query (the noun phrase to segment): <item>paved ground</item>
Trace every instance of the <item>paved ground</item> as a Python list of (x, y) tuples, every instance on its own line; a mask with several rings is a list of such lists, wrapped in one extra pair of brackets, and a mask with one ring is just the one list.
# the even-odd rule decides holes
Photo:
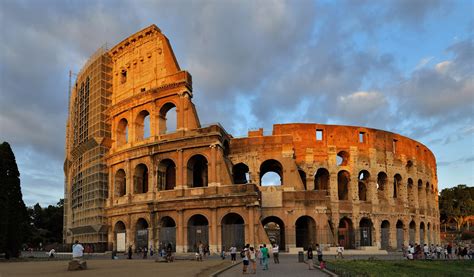
[(217, 258), (213, 258), (200, 262), (185, 260), (179, 260), (172, 263), (159, 263), (152, 260), (135, 259), (131, 260), (121, 259), (117, 260), (101, 259), (93, 259), (87, 260), (88, 269), (83, 271), (67, 271), (68, 264), (69, 260), (41, 261), (19, 262), (0, 262), (0, 277), (8, 277), (12, 276), (17, 277), (43, 276), (54, 277), (73, 277), (80, 276), (95, 277), (112, 276), (116, 277), (143, 276), (184, 276), (191, 277), (196, 276), (210, 268), (214, 271), (228, 264), (228, 260), (224, 261)]
[[(298, 263), (297, 255), (280, 255), (280, 264), (274, 264), (272, 259), (270, 259), (269, 270), (262, 270), (262, 267), (257, 263), (257, 276), (282, 276), (289, 277), (324, 276), (328, 276), (321, 271), (317, 269), (309, 270), (307, 263)], [(242, 276), (242, 264), (240, 264), (226, 271), (219, 275), (221, 277), (225, 277)], [(248, 276), (256, 276), (251, 274)]]

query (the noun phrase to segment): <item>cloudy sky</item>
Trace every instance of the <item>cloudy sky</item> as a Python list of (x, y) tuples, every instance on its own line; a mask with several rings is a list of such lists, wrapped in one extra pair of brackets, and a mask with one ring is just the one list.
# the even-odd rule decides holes
[(170, 40), (181, 67), (192, 73), (196, 103), (202, 123), (221, 122), (225, 128), (235, 136), (244, 136), (249, 129), (263, 127), (269, 132), (273, 123), (310, 122), (367, 126), (396, 132), (413, 138), (427, 145), (437, 157), (440, 189), (462, 184), (474, 185), (474, 94), (473, 1), (436, 0), (360, 1), (250, 1), (170, 1), (45, 1), (0, 0), (0, 141), (10, 142), (16, 155), (21, 175), (23, 197), (27, 205), (56, 203), (63, 195), (64, 179), (63, 172), (65, 125), (67, 113), (68, 71), (78, 72), (90, 55), (104, 43), (111, 46), (150, 24), (156, 24)]

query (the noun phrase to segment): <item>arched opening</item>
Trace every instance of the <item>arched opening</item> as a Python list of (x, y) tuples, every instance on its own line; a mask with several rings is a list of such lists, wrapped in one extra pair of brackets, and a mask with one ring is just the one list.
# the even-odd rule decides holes
[(432, 244), (431, 243), (431, 224), (429, 223), (427, 223), (427, 237), (428, 245)]
[(386, 186), (387, 180), (387, 176), (385, 172), (379, 172), (377, 176), (377, 187), (378, 191), (384, 191)]
[(150, 135), (150, 115), (148, 111), (144, 110), (142, 110), (137, 116), (135, 122), (135, 128), (136, 140), (139, 141), (148, 138)]
[(338, 241), (339, 245), (340, 245), (347, 249), (354, 249), (355, 247), (355, 235), (353, 229), (353, 225), (352, 221), (348, 218), (344, 217), (340, 219), (338, 227)]
[(188, 221), (188, 248), (188, 252), (197, 252), (200, 244), (208, 245), (209, 241), (209, 236), (208, 234), (209, 230), (208, 221), (206, 217), (200, 214), (196, 214), (191, 217)]
[(148, 170), (146, 165), (142, 164), (138, 164), (135, 168), (133, 179), (134, 181), (134, 193), (139, 194), (148, 192)]
[(419, 179), (418, 182), (418, 188), (420, 191), (423, 187), (423, 183), (421, 179)]
[(420, 224), (420, 228), (419, 232), (420, 236), (420, 245), (424, 245), (425, 241), (425, 226), (424, 222), (421, 222)]
[(114, 181), (115, 187), (115, 196), (120, 197), (125, 195), (126, 193), (126, 174), (124, 170), (122, 169), (120, 169), (116, 172)]
[(397, 198), (399, 194), (402, 178), (400, 174), (396, 174), (395, 176), (394, 174), (393, 189), (393, 198)]
[(260, 169), (260, 184), (263, 186), (278, 186), (283, 185), (283, 168), (280, 162), (276, 161), (277, 160), (269, 159), (271, 160), (267, 160), (261, 164)]
[(244, 247), (245, 243), (245, 229), (244, 220), (239, 214), (233, 213), (229, 213), (223, 217), (221, 221), (221, 225), (222, 249), (228, 249), (233, 246), (239, 249)]
[(226, 156), (227, 157), (230, 153), (230, 146), (228, 141), (226, 140), (224, 140), (223, 145), (223, 150), (224, 156)]
[(388, 220), (383, 220), (381, 226), (381, 248), (387, 250), (390, 248), (390, 224)]
[(136, 237), (135, 241), (137, 250), (138, 249), (143, 249), (148, 246), (148, 223), (145, 219), (141, 218), (137, 221), (136, 226)]
[(348, 200), (348, 191), (350, 179), (350, 173), (347, 171), (343, 170), (338, 172), (338, 199), (341, 200)]
[(362, 201), (367, 201), (367, 191), (369, 183), (370, 174), (368, 171), (364, 170), (363, 170), (359, 172), (358, 181), (358, 190), (359, 200)]
[(299, 175), (305, 190), (307, 189), (306, 180), (306, 175), (305, 171), (301, 170), (303, 169), (298, 169)]
[(360, 234), (360, 246), (372, 246), (372, 237), (373, 225), (372, 221), (368, 218), (362, 218), (359, 224)]
[(285, 226), (283, 221), (279, 218), (274, 216), (269, 216), (271, 217), (267, 217), (262, 220), (262, 224), (270, 242), (274, 245), (276, 243), (279, 247), (280, 250), (285, 251), (286, 248), (285, 243)]
[(404, 229), (403, 231), (404, 226), (403, 222), (400, 220), (398, 220), (396, 224), (397, 236), (397, 249), (400, 250), (401, 250), (404, 244)]
[(306, 251), (309, 246), (311, 246), (314, 248), (314, 243), (316, 243), (316, 225), (315, 221), (312, 217), (308, 216), (300, 216), (296, 221), (295, 225), (296, 243), (296, 247), (303, 247)]
[(120, 146), (128, 143), (128, 121), (124, 118), (122, 118), (119, 122), (117, 128), (117, 145)]
[(315, 190), (322, 190), (327, 191), (329, 187), (329, 183), (330, 177), (328, 170), (324, 168), (319, 168), (316, 173), (314, 181), (315, 185)]
[(176, 166), (172, 159), (165, 159), (161, 161), (158, 167), (158, 176), (157, 174), (158, 182), (158, 189), (161, 190), (173, 190), (176, 184)]
[(244, 184), (249, 183), (249, 168), (246, 164), (242, 163), (237, 163), (239, 164), (234, 165), (232, 169), (234, 182), (236, 184)]
[(412, 220), (409, 225), (409, 242), (410, 244), (414, 244), (415, 242), (416, 224), (413, 220)]
[(161, 134), (165, 134), (175, 132), (177, 129), (177, 111), (176, 107), (173, 103), (169, 102), (165, 104), (164, 104), (160, 110), (159, 117), (159, 133)]
[(125, 252), (126, 250), (126, 228), (125, 224), (121, 221), (117, 221), (114, 227), (115, 239), (116, 243), (115, 248), (115, 250), (119, 252)]
[(165, 216), (161, 218), (159, 226), (160, 226), (159, 236), (160, 244), (161, 248), (162, 248), (166, 249), (168, 245), (171, 245), (172, 250), (176, 252), (176, 224), (173, 218), (172, 218), (168, 216)]
[(414, 189), (414, 183), (412, 179), (413, 178), (408, 178), (407, 182), (408, 196), (408, 203), (410, 207), (413, 207), (415, 203), (415, 195), (416, 191)]
[(208, 187), (208, 160), (202, 155), (199, 154), (192, 156), (189, 160), (187, 164), (188, 180), (188, 186), (193, 188), (200, 187)]
[(349, 153), (345, 151), (341, 151), (337, 153), (336, 162), (337, 166), (344, 166), (348, 165), (349, 159)]

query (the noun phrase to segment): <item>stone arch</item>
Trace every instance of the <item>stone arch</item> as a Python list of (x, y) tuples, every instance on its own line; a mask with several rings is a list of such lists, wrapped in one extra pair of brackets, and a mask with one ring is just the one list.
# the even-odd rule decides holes
[(431, 235), (432, 231), (431, 230), (431, 225), (429, 221), (427, 224), (427, 241), (429, 246), (431, 243)]
[(188, 245), (188, 252), (193, 252), (191, 251), (197, 252), (200, 244), (207, 245), (209, 244), (209, 222), (205, 215), (199, 214), (195, 214), (189, 218), (187, 225), (188, 229), (187, 235)]
[(336, 160), (337, 166), (347, 166), (349, 161), (349, 156), (350, 156), (348, 152), (346, 151), (339, 151), (337, 154)]
[(416, 226), (416, 224), (414, 220), (412, 220), (409, 225), (409, 242), (410, 244), (414, 244), (415, 242)]
[(176, 252), (176, 223), (174, 219), (172, 217), (168, 216), (164, 216), (160, 219), (159, 226), (160, 227), (159, 234), (160, 246), (161, 248), (165, 248), (165, 250), (168, 245), (171, 245), (171, 249)]
[(306, 251), (309, 246), (314, 248), (313, 244), (316, 243), (316, 223), (314, 219), (309, 216), (305, 215), (301, 216), (296, 220), (295, 225), (296, 243), (296, 247), (303, 247)]
[(126, 250), (126, 226), (123, 221), (120, 220), (115, 223), (113, 230), (114, 230), (115, 246), (115, 250), (119, 252), (125, 252)]
[(141, 163), (135, 167), (133, 179), (134, 181), (134, 193), (139, 194), (148, 192), (148, 168), (145, 164)]
[(173, 160), (168, 158), (160, 161), (158, 168), (157, 180), (158, 184), (158, 190), (172, 190), (175, 188), (176, 184), (176, 166)]
[(233, 179), (235, 184), (244, 184), (249, 183), (249, 167), (244, 163), (238, 163), (232, 167)]
[(330, 175), (328, 170), (324, 168), (319, 168), (316, 173), (315, 176), (314, 182), (315, 186), (315, 190), (322, 190), (327, 191), (329, 188), (330, 179)]
[(349, 172), (345, 170), (341, 170), (338, 174), (338, 199), (341, 200), (348, 200), (349, 188), (350, 178), (350, 174)]
[(422, 222), (421, 220), (419, 229), (420, 241), (420, 245), (423, 245), (425, 242), (425, 225), (423, 221)]
[(299, 168), (298, 171), (299, 175), (305, 190), (307, 190), (306, 177), (306, 173), (303, 169)]
[(128, 123), (127, 119), (123, 118), (118, 122), (116, 134), (117, 145), (119, 146), (127, 144), (129, 141), (129, 134)]
[(134, 123), (136, 140), (139, 141), (148, 138), (150, 135), (150, 113), (146, 110), (141, 110), (137, 115)]
[(285, 225), (283, 221), (278, 217), (274, 216), (271, 216), (267, 217), (262, 220), (262, 224), (270, 241), (272, 244), (276, 243), (279, 247), (279, 249), (285, 251), (286, 248), (285, 243)]
[(412, 207), (415, 205), (415, 195), (416, 191), (414, 188), (414, 183), (412, 178), (408, 178), (407, 181), (408, 198), (409, 206)]
[(400, 187), (402, 180), (402, 179), (401, 175), (397, 173), (397, 174), (394, 175), (393, 188), (393, 198), (397, 198), (400, 194)]
[[(274, 159), (270, 159), (263, 162), (260, 167), (260, 185), (264, 186), (268, 186), (277, 185), (275, 186), (283, 185), (283, 167), (280, 162)], [(267, 180), (263, 180), (265, 175), (266, 179)], [(268, 173), (273, 173), (273, 177), (271, 174)]]
[(122, 169), (118, 169), (115, 175), (114, 182), (115, 188), (115, 196), (120, 197), (125, 195), (127, 191), (126, 190), (126, 174), (124, 170)]
[(243, 217), (236, 213), (229, 213), (222, 217), (221, 221), (221, 225), (222, 249), (228, 249), (233, 246), (239, 248), (244, 247), (245, 243), (245, 223)]
[(205, 156), (198, 154), (194, 155), (188, 160), (187, 167), (188, 186), (193, 188), (198, 187), (208, 187), (208, 162)]
[(348, 249), (354, 249), (355, 247), (355, 237), (352, 220), (347, 217), (344, 217), (340, 219), (338, 227), (338, 244)]
[(367, 201), (367, 196), (368, 188), (369, 184), (370, 174), (367, 170), (363, 170), (359, 172), (358, 179), (358, 190), (359, 200), (362, 201)]
[(372, 236), (373, 232), (373, 224), (370, 218), (364, 217), (360, 220), (359, 224), (360, 236), (360, 246), (372, 246), (372, 242), (373, 240)]
[(402, 249), (402, 248), (404, 244), (404, 225), (402, 220), (398, 220), (396, 224), (396, 232), (397, 248), (398, 250)]
[(143, 249), (144, 247), (148, 247), (148, 229), (149, 225), (146, 219), (142, 218), (139, 218), (136, 223), (135, 228), (136, 232), (135, 241), (135, 245), (137, 249)]
[(381, 224), (381, 248), (387, 250), (390, 248), (390, 222), (387, 220), (383, 220)]
[(160, 134), (164, 134), (176, 131), (177, 129), (177, 106), (172, 102), (168, 102), (164, 104), (160, 107), (159, 114), (159, 132)]
[(377, 187), (378, 191), (384, 191), (387, 183), (387, 174), (384, 172), (382, 171), (378, 173), (377, 178)]

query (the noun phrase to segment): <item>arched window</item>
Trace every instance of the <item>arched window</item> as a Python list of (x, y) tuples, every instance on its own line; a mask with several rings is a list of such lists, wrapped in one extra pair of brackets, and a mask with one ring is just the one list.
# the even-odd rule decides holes
[(277, 160), (269, 159), (271, 160), (267, 160), (261, 164), (260, 169), (260, 184), (263, 186), (276, 186), (283, 185), (283, 168), (280, 162), (276, 161)]
[(336, 158), (336, 162), (338, 166), (346, 166), (348, 164), (349, 160), (349, 153), (345, 151), (339, 151)]
[(387, 174), (384, 172), (379, 172), (377, 178), (377, 189), (380, 191), (384, 191), (386, 186), (387, 180)]
[(208, 162), (206, 158), (202, 155), (198, 154), (191, 157), (187, 163), (188, 181), (188, 185), (191, 187), (207, 187), (208, 183)]
[(164, 104), (160, 110), (159, 117), (159, 122), (160, 134), (163, 134), (175, 132), (177, 129), (177, 111), (176, 107), (173, 103), (169, 102), (165, 104)]
[(117, 128), (117, 144), (120, 146), (128, 143), (128, 121), (124, 118), (122, 118), (119, 122)]
[(148, 138), (150, 135), (150, 115), (148, 111), (144, 110), (137, 115), (135, 122), (135, 126), (136, 140), (142, 140)]
[(242, 163), (237, 163), (239, 164), (234, 165), (232, 169), (233, 177), (235, 185), (236, 184), (245, 184), (249, 182), (249, 168), (246, 164)]
[(350, 173), (347, 171), (343, 170), (338, 173), (338, 199), (341, 200), (348, 200), (348, 191), (350, 179)]
[(122, 169), (120, 169), (116, 172), (114, 181), (115, 185), (115, 196), (116, 196), (120, 197), (125, 195), (126, 193), (126, 174), (124, 170)]
[(300, 169), (298, 171), (302, 182), (305, 190), (307, 189), (306, 180), (306, 174), (304, 170)]
[(161, 190), (173, 190), (176, 184), (176, 166), (174, 162), (170, 159), (165, 159), (160, 162), (160, 163), (158, 167), (158, 189)]
[(401, 184), (402, 178), (400, 174), (396, 174), (394, 177), (393, 186), (393, 198), (397, 198), (400, 190), (400, 186)]
[(363, 170), (359, 172), (358, 180), (358, 184), (359, 200), (362, 201), (367, 201), (367, 187), (368, 189), (370, 175), (368, 171), (364, 170)]
[(320, 168), (316, 173), (314, 181), (315, 183), (315, 190), (328, 190), (329, 186), (329, 180), (330, 182), (329, 174), (328, 170), (324, 168)]
[(144, 193), (148, 192), (148, 171), (147, 166), (143, 164), (140, 164), (135, 167), (134, 178), (134, 193)]

